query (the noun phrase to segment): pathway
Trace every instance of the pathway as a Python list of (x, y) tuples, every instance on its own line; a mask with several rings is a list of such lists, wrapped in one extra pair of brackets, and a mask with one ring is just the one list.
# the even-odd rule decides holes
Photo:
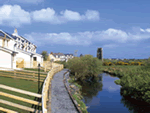
[[(50, 105), (51, 107), (51, 113), (78, 113), (71, 99), (70, 98), (70, 97), (64, 85), (63, 80), (63, 75), (67, 70), (68, 69), (63, 69), (63, 70), (55, 74), (53, 80), (52, 79), (51, 90), (51, 99), (49, 99), (48, 106), (48, 113), (50, 112)], [(49, 104), (51, 101), (51, 105)]]

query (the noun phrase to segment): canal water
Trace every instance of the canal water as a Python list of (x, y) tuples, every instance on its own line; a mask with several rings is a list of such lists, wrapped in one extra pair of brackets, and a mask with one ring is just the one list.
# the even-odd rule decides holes
[(120, 91), (121, 86), (114, 83), (115, 80), (119, 79), (119, 78), (108, 75), (110, 74), (103, 73), (99, 75), (99, 82), (93, 84), (87, 83), (82, 87), (82, 94), (84, 98), (83, 101), (88, 107), (88, 109), (87, 107), (88, 112), (93, 113), (150, 113), (150, 105), (146, 104), (142, 102), (136, 101), (135, 99), (129, 98), (123, 98), (125, 97), (121, 96)]

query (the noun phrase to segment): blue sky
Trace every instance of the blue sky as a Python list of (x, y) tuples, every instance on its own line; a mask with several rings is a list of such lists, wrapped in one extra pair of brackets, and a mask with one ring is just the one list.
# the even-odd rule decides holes
[(12, 33), (14, 32), (14, 28), (16, 27), (19, 35), (23, 36), (29, 40), (37, 46), (37, 52), (40, 53), (44, 50), (48, 51), (48, 53), (53, 52), (72, 53), (76, 50), (78, 50), (78, 55), (83, 54), (90, 54), (96, 57), (97, 48), (102, 46), (103, 50), (103, 58), (136, 58), (134, 59), (148, 58), (150, 55), (150, 17), (149, 13), (150, 9), (150, 0), (129, 0), (93, 0), (44, 0), (0, 0), (0, 29), (7, 32)]

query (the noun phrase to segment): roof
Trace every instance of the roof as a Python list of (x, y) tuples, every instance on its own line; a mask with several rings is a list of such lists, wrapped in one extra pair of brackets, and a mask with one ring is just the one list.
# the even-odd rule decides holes
[(57, 54), (58, 57), (63, 56), (65, 55), (63, 53), (53, 53), (53, 55), (55, 58)]
[(70, 55), (74, 56), (72, 55), (74, 54), (64, 54), (65, 56)]
[(9, 35), (8, 37), (7, 35), (9, 34), (7, 34), (4, 32), (0, 30), (0, 36), (4, 37), (5, 35), (6, 34), (6, 38), (10, 39)]
[[(12, 37), (11, 38), (12, 38), (16, 40), (17, 38), (20, 39), (20, 38), (9, 33), (4, 31), (0, 30), (0, 36), (3, 36), (4, 38), (4, 34), (2, 33), (8, 34), (6, 35), (9, 35), (5, 37), (8, 38), (9, 38), (8, 36)], [(32, 44), (37, 47), (37, 46), (29, 41), (25, 38), (21, 36), (20, 37), (22, 38), (31, 44)], [(24, 42), (23, 40), (22, 42)]]
[(11, 36), (12, 38), (16, 40), (17, 38), (18, 37), (14, 36), (13, 35), (8, 33), (4, 31), (7, 35)]
[(31, 44), (35, 45), (37, 47), (36, 45), (32, 43), (22, 36), (19, 37), (21, 37)]

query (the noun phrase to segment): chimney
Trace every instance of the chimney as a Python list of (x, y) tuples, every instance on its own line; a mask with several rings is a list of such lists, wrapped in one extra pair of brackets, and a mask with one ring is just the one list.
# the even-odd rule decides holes
[(15, 27), (14, 33), (11, 35), (15, 36), (18, 36), (18, 33), (16, 28)]

